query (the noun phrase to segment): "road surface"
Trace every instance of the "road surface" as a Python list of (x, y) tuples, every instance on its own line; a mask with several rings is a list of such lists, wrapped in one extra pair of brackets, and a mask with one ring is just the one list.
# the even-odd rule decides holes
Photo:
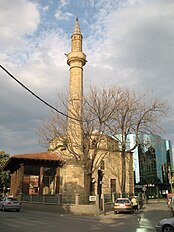
[(96, 217), (83, 216), (61, 215), (54, 213), (50, 213), (34, 211), (22, 209), (21, 212), (4, 212), (0, 211), (0, 232), (90, 232), (88, 231), (106, 232), (155, 232), (155, 225), (160, 219), (165, 218), (172, 217), (172, 214), (165, 203), (157, 203), (153, 204), (148, 204), (145, 208), (140, 210), (132, 215), (127, 213), (114, 215), (114, 213), (110, 212), (105, 215), (96, 216)]

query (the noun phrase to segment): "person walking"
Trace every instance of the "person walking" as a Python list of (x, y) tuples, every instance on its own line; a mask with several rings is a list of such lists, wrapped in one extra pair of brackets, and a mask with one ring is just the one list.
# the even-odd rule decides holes
[(140, 209), (142, 209), (143, 205), (143, 199), (141, 198), (140, 197), (139, 204)]
[(133, 198), (131, 200), (132, 205), (133, 209), (133, 211), (138, 211), (138, 203), (136, 198), (135, 197), (134, 195)]

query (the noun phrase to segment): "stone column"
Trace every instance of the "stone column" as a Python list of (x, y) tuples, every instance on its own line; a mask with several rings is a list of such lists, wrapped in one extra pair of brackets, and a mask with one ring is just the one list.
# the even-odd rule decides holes
[(57, 205), (60, 205), (62, 202), (62, 194), (60, 192), (57, 196)]
[(75, 194), (75, 205), (79, 205), (80, 201), (80, 195), (79, 194)]

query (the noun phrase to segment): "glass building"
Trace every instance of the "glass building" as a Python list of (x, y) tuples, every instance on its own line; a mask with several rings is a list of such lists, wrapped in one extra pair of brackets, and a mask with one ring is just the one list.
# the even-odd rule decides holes
[[(133, 155), (134, 161), (134, 166), (135, 188), (135, 194), (143, 192), (143, 186), (145, 186), (146, 194), (147, 198), (152, 198), (165, 197), (168, 192), (171, 192), (171, 176), (173, 165), (172, 148), (171, 141), (163, 139), (157, 135), (142, 135), (140, 139), (141, 143), (134, 151)], [(131, 148), (134, 142), (134, 135), (129, 135), (129, 144)]]

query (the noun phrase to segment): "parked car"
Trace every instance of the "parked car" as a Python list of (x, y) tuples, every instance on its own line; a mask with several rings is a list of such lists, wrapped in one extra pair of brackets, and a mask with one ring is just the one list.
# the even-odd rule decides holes
[(166, 218), (168, 219), (164, 219), (160, 220), (156, 226), (156, 231), (159, 232), (174, 232), (174, 218)]
[(115, 214), (121, 212), (128, 212), (132, 213), (133, 212), (133, 208), (131, 202), (129, 198), (117, 198), (114, 204), (114, 212)]
[(4, 197), (0, 199), (0, 209), (4, 211), (9, 210), (14, 210), (18, 212), (19, 212), (22, 206), (21, 202), (17, 200), (19, 199), (12, 197)]

